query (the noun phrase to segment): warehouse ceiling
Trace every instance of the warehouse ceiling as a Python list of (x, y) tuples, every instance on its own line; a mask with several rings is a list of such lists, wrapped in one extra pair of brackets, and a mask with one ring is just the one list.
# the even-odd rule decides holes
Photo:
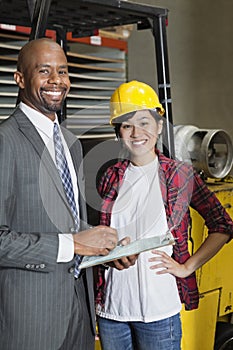
[[(23, 26), (43, 25), (48, 29), (54, 29), (54, 25), (58, 25), (71, 32), (78, 37), (93, 35), (95, 30), (112, 26), (116, 26), (137, 23), (140, 29), (151, 27), (149, 19), (162, 15), (166, 15), (167, 11), (166, 9), (154, 7), (126, 1), (112, 0), (36, 0), (0, 0), (0, 23)], [(47, 18), (46, 24), (42, 22)]]

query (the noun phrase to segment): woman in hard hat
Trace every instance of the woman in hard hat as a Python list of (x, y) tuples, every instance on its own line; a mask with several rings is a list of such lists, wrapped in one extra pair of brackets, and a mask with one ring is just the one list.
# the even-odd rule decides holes
[[(103, 200), (101, 211), (101, 224), (110, 225), (118, 230), (119, 240), (128, 235), (132, 241), (147, 237), (164, 235), (170, 230), (176, 241), (175, 245), (141, 253), (133, 266), (127, 269), (134, 262), (135, 256), (116, 261), (115, 268), (110, 263), (108, 268), (103, 266), (99, 267), (99, 278), (97, 285), (96, 309), (102, 350), (176, 350), (180, 349), (181, 334), (180, 313), (182, 302), (188, 310), (198, 308), (198, 292), (194, 271), (211, 258), (229, 239), (233, 231), (233, 223), (216, 197), (207, 187), (190, 165), (167, 158), (157, 150), (155, 146), (162, 131), (164, 110), (154, 90), (146, 84), (137, 81), (121, 84), (113, 94), (111, 100), (111, 117), (110, 122), (115, 128), (116, 134), (129, 156), (107, 169), (99, 185), (98, 190)], [(197, 210), (204, 218), (210, 234), (198, 251), (190, 257), (188, 250), (188, 227), (190, 222), (189, 205)]]

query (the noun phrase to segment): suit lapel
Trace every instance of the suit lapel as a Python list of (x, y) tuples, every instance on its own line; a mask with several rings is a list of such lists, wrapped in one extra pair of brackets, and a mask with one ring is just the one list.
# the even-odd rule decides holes
[(66, 204), (68, 210), (70, 211), (70, 207), (68, 203), (59, 174), (53, 160), (50, 155), (48, 150), (36, 129), (34, 126), (21, 110), (17, 108), (14, 114), (16, 116), (18, 125), (19, 125), (19, 130), (30, 143), (39, 157), (43, 163), (43, 165), (46, 169), (62, 199)]

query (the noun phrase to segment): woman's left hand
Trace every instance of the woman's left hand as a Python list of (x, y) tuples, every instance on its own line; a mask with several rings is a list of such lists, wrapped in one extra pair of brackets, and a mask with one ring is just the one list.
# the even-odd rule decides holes
[(184, 278), (188, 276), (193, 272), (188, 270), (185, 265), (186, 264), (180, 264), (177, 262), (170, 256), (166, 253), (162, 251), (158, 250), (152, 250), (151, 253), (156, 255), (154, 256), (156, 257), (152, 257), (147, 260), (151, 263), (157, 263), (150, 266), (150, 269), (153, 270), (159, 269), (159, 271), (156, 271), (156, 274), (164, 274), (169, 273), (177, 277), (179, 277)]

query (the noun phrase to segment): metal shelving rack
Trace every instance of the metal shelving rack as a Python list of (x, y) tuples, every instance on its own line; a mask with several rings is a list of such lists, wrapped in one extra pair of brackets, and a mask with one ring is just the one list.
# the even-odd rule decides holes
[[(117, 86), (126, 80), (126, 51), (121, 49), (107, 46), (102, 44), (98, 46), (78, 42), (74, 39), (74, 41), (68, 42), (68, 51), (66, 52), (68, 61), (71, 84), (71, 88), (66, 101), (66, 115), (64, 119), (64, 125), (80, 138), (87, 139), (114, 138), (114, 131), (109, 125), (109, 98)], [(21, 34), (18, 30), (30, 31), (30, 28), (26, 27), (11, 32), (0, 28), (0, 122), (9, 116), (15, 107), (16, 102), (18, 98), (18, 89), (13, 78), (13, 74), (16, 69), (17, 59), (18, 53), (22, 46), (27, 42), (29, 37)], [(119, 40), (111, 40), (111, 44), (119, 44)], [(100, 42), (102, 38), (97, 37)]]
[[(13, 0), (1, 1), (0, 16), (0, 23), (6, 23), (12, 25), (26, 26), (31, 27), (30, 39), (33, 39), (44, 36), (46, 29), (57, 31), (57, 41), (62, 44), (65, 49), (67, 48), (66, 35), (67, 32), (72, 32), (73, 36), (81, 37), (93, 35), (99, 29), (114, 26), (118, 26), (130, 24), (136, 24), (138, 30), (151, 29), (154, 37), (155, 46), (159, 97), (164, 106), (166, 111), (167, 131), (163, 141), (166, 146), (164, 152), (167, 155), (174, 156), (174, 143), (172, 125), (172, 110), (167, 46), (166, 25), (168, 14), (167, 9), (125, 1), (117, 0), (76, 0), (70, 0), (65, 2), (61, 0), (18, 0), (17, 2)], [(67, 116), (63, 115), (64, 119)]]

